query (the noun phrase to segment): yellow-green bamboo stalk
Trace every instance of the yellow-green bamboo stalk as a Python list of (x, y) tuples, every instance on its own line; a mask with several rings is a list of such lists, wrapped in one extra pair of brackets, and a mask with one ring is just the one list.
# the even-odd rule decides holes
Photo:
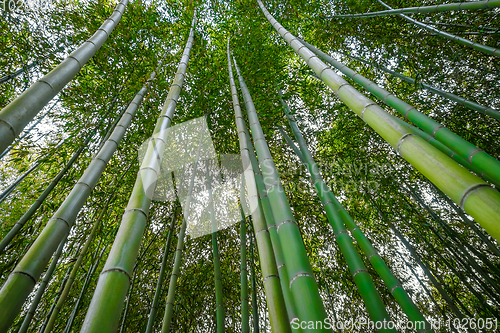
[(365, 122), (384, 138), (397, 152), (432, 182), (470, 215), (496, 239), (500, 241), (500, 193), (476, 176), (471, 173), (420, 137), (400, 124), (396, 118), (385, 111), (375, 103), (356, 90), (324, 63), (311, 51), (272, 17), (260, 0), (257, 0), (264, 14), (272, 25), (287, 42), (306, 62), (321, 79), (335, 92), (337, 96)]

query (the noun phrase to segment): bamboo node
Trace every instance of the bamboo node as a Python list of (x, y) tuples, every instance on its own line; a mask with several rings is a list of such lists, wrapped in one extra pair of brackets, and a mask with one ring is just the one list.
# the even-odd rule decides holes
[(459, 205), (461, 209), (465, 211), (464, 207), (467, 197), (477, 190), (483, 187), (492, 187), (488, 184), (484, 183), (478, 183), (480, 184), (475, 184), (466, 189), (463, 194), (460, 200)]
[(298, 278), (301, 277), (307, 277), (312, 278), (312, 277), (309, 273), (301, 272), (302, 273), (297, 273), (290, 281), (289, 285), (289, 289), (293, 288), (292, 287), (293, 282)]
[(396, 150), (399, 155), (401, 155), (401, 146), (404, 140), (409, 137), (414, 136), (416, 135), (413, 133), (406, 133), (400, 138), (397, 144), (397, 146)]
[(281, 222), (277, 225), (277, 231), (279, 234), (279, 230), (282, 225), (288, 223), (292, 223), (296, 225), (297, 225), (295, 221), (291, 220), (285, 220)]
[(361, 117), (363, 121), (364, 119), (364, 113), (369, 106), (374, 105), (378, 105), (374, 102), (370, 103), (368, 103), (368, 104), (364, 106), (361, 112)]

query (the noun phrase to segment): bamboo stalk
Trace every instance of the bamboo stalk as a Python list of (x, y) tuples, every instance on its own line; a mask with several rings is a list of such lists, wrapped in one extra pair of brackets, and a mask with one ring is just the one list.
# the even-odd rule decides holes
[(194, 36), (194, 27), (196, 20), (195, 13), (192, 23), (188, 39), (172, 85), (153, 133), (153, 140), (149, 146), (142, 163), (133, 189), (119, 229), (106, 263), (101, 274), (81, 331), (87, 333), (93, 332), (112, 331), (117, 329), (125, 297), (130, 284), (130, 280), (137, 256), (140, 244), (146, 225), (151, 200), (147, 195), (143, 183), (156, 178), (159, 171), (158, 161), (161, 161), (165, 147), (164, 143), (167, 133), (166, 129), (170, 127), (185, 75)]
[[(346, 66), (330, 57), (325, 53), (304, 41), (297, 39), (301, 42), (321, 59), (338, 69), (348, 77), (362, 86), (390, 107), (394, 108), (399, 114), (414, 123), (432, 137), (436, 139), (468, 162), (465, 166), (471, 166), (471, 169), (490, 180), (498, 187), (500, 187), (500, 162), (485, 152), (480, 150), (475, 146), (419, 111), (415, 108), (364, 77)], [(495, 119), (500, 120), (500, 112), (497, 111), (494, 115)]]
[(174, 210), (172, 217), (167, 239), (165, 246), (159, 275), (157, 283), (154, 297), (148, 320), (148, 321), (145, 333), (151, 333), (153, 329), (156, 316), (158, 310), (159, 300), (160, 300), (167, 263), (168, 253), (170, 246), (173, 232), (177, 215), (177, 210)]
[(495, 117), (500, 111), (477, 103), (451, 93), (447, 92), (435, 87), (428, 84), (422, 82), (418, 82), (414, 79), (397, 72), (391, 70), (383, 66), (376, 64), (372, 63), (361, 58), (344, 53), (340, 53), (352, 59), (368, 65), (372, 66), (400, 79), (405, 82), (412, 84), (420, 89), (424, 89), (430, 92), (438, 95), (448, 99), (466, 107), (470, 109), (478, 112), (495, 118)]
[(415, 326), (419, 332), (432, 332), (431, 327), (404, 289), (399, 281), (393, 274), (378, 252), (340, 203), (324, 181), (304, 138), (301, 133), (286, 103), (280, 98), (290, 126), (298, 144), (312, 181), (325, 210), (327, 218), (333, 229), (339, 246), (347, 262), (353, 278), (364, 301), (371, 318), (375, 322), (380, 321), (391, 320), (370, 276), (350, 238), (346, 231), (348, 229), (392, 295)]
[[(229, 41), (228, 39), (227, 49), (229, 78), (236, 123), (238, 134), (245, 179), (248, 191), (248, 197), (256, 241), (259, 251), (259, 255), (264, 283), (264, 287), (270, 319), (272, 332), (291, 332), (291, 328), (288, 319), (288, 315), (282, 290), (274, 252), (264, 213), (259, 197), (256, 181), (256, 175), (251, 163), (250, 154), (251, 147), (248, 146), (248, 142), (245, 135), (246, 125), (243, 119), (234, 80), (229, 49)], [(254, 311), (253, 315), (255, 319), (256, 314)]]
[(2, 152), (10, 145), (23, 129), (49, 101), (73, 79), (93, 55), (95, 55), (119, 22), (128, 4), (128, 0), (121, 0), (116, 7), (112, 14), (89, 39), (74, 51), (61, 63), (50, 72), (31, 86), (30, 88), (0, 111), (0, 138), (0, 152)]
[(240, 232), (240, 241), (241, 245), (240, 254), (241, 267), (240, 265), (241, 279), (241, 301), (242, 333), (249, 333), (250, 331), (249, 323), (248, 288), (248, 280), (247, 276), (248, 272), (247, 267), (247, 261), (246, 238), (246, 220), (245, 215), (242, 208), (240, 208), (241, 213)]
[(488, 0), (484, 1), (480, 1), (466, 2), (442, 4), (430, 6), (411, 7), (372, 12), (357, 14), (335, 15), (325, 18), (359, 18), (378, 17), (382, 16), (391, 15), (411, 13), (433, 13), (449, 11), (475, 10), (495, 8), (496, 7), (500, 7), (500, 0)]
[[(419, 21), (413, 19), (403, 14), (396, 14), (399, 16), (426, 30), (431, 31), (435, 33), (439, 36), (444, 38), (455, 42), (459, 44), (464, 45), (479, 51), (489, 55), (496, 56), (500, 57), (500, 49), (487, 46), (462, 38), (440, 30), (423, 23)], [(390, 10), (394, 9), (380, 0), (376, 0), (382, 5)]]
[(273, 26), (292, 47), (308, 64), (321, 79), (338, 95), (340, 99), (388, 142), (404, 158), (469, 214), (495, 238), (500, 240), (500, 193), (491, 187), (479, 178), (473, 175), (439, 150), (399, 123), (396, 117), (389, 114), (372, 101), (357, 91), (325, 64), (271, 16), (260, 0), (257, 0), (264, 14)]
[(34, 243), (10, 275), (0, 291), (0, 308), (7, 310), (0, 312), (0, 332), (6, 330), (11, 325), (22, 305), (34, 286), (61, 240), (68, 234), (78, 214), (101, 176), (123, 137), (155, 75), (154, 71), (145, 85), (138, 93), (128, 107), (120, 122), (106, 143), (92, 161), (78, 182), (45, 227)]
[[(327, 317), (319, 292), (300, 232), (292, 212), (268, 147), (252, 100), (245, 82), (235, 61), (235, 65), (244, 99), (253, 139), (258, 157), (261, 162), (261, 170), (264, 178), (268, 196), (276, 225), (277, 233), (281, 242), (284, 258), (289, 276), (289, 287), (294, 298), (299, 321), (324, 321)], [(330, 332), (332, 330), (324, 330)]]

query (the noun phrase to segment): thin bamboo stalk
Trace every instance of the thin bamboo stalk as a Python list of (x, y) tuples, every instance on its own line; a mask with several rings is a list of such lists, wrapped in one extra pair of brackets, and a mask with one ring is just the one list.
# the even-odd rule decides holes
[(430, 6), (411, 7), (372, 12), (357, 14), (335, 15), (326, 18), (359, 18), (378, 17), (382, 16), (391, 15), (411, 13), (434, 13), (448, 11), (476, 10), (493, 8), (500, 7), (500, 0), (488, 0), (484, 1), (465, 2), (442, 4)]
[(253, 321), (252, 319), (253, 328), (253, 332), (255, 333), (259, 333), (259, 317), (257, 299), (256, 287), (255, 270), (255, 264), (254, 259), (255, 261), (254, 250), (254, 244), (255, 240), (253, 236), (250, 243), (251, 272), (252, 304), (252, 313)]
[[(419, 21), (413, 19), (403, 14), (396, 14), (399, 16), (426, 30), (431, 31), (435, 33), (439, 36), (444, 38), (455, 42), (459, 44), (464, 45), (479, 51), (489, 55), (496, 56), (500, 57), (500, 49), (487, 46), (462, 38), (440, 30), (423, 23)], [(376, 0), (382, 5), (390, 10), (394, 8), (392, 8), (380, 0)]]
[(50, 72), (31, 86), (30, 88), (0, 111), (0, 141), (0, 152), (2, 152), (10, 145), (23, 129), (49, 101), (73, 79), (93, 55), (95, 55), (100, 48), (105, 42), (122, 17), (129, 0), (122, 0), (116, 7), (112, 14), (89, 39), (74, 51), (61, 63)]
[[(454, 152), (462, 157), (479, 175), (488, 177), (497, 187), (500, 187), (500, 162), (485, 152), (480, 150), (475, 146), (419, 111), (415, 108), (387, 91), (346, 66), (330, 57), (325, 53), (311, 45), (299, 39), (302, 43), (318, 56), (322, 60), (332, 65), (354, 81), (362, 86), (387, 105), (393, 108), (402, 116), (411, 121), (432, 137), (436, 139)], [(500, 120), (500, 112), (496, 111), (494, 115), (495, 119)]]
[[(85, 243), (81, 250), (75, 263), (73, 267), (70, 275), (62, 293), (52, 313), (45, 329), (40, 332), (46, 333), (50, 333), (52, 330), (59, 313), (70, 291), (79, 269), (88, 250), (93, 241), (99, 227), (112, 200), (115, 196), (115, 193), (118, 187), (118, 186), (111, 184), (111, 188), (114, 189), (108, 194), (108, 198), (106, 201), (94, 223)], [(122, 173), (122, 176), (118, 180), (118, 185), (132, 165), (132, 162), (127, 169)]]
[[(294, 299), (299, 321), (320, 321), (324, 322), (327, 316), (319, 291), (298, 226), (291, 210), (278, 173), (268, 147), (252, 100), (245, 82), (235, 61), (235, 67), (244, 99), (253, 139), (258, 157), (261, 162), (261, 169), (265, 182), (267, 193), (272, 210), (276, 225), (277, 233), (281, 242), (284, 258), (289, 276), (289, 287)], [(327, 332), (332, 332), (326, 329)]]
[(372, 101), (357, 91), (325, 64), (271, 16), (260, 0), (257, 0), (264, 14), (273, 26), (292, 47), (308, 64), (314, 71), (339, 97), (349, 107), (388, 142), (397, 152), (453, 200), (457, 203), (495, 238), (500, 240), (500, 193), (491, 187), (479, 178), (473, 175), (439, 150), (428, 143), (419, 136), (411, 132), (399, 123), (396, 117), (389, 114)]
[(217, 333), (224, 333), (225, 330), (224, 315), (223, 292), (222, 287), (222, 277), (220, 263), (220, 256), (217, 239), (217, 223), (215, 215), (215, 210), (213, 201), (212, 184), (212, 179), (210, 173), (210, 163), (207, 163), (207, 187), (209, 198), (209, 208), (212, 231), (212, 244), (214, 267), (214, 278), (216, 301)]
[(174, 210), (172, 217), (167, 239), (165, 246), (159, 275), (156, 288), (152, 305), (150, 312), (146, 329), (145, 333), (151, 333), (153, 329), (155, 320), (162, 291), (163, 283), (165, 275), (166, 266), (167, 266), (168, 253), (170, 246), (176, 220), (178, 211)]
[(391, 70), (385, 67), (378, 64), (372, 63), (361, 58), (345, 53), (340, 53), (352, 59), (368, 65), (372, 66), (400, 79), (405, 82), (412, 84), (420, 89), (424, 89), (430, 92), (438, 95), (448, 99), (466, 107), (470, 109), (489, 116), (493, 117), (499, 113), (499, 111), (490, 107), (485, 106), (448, 92), (444, 91), (440, 89), (430, 85), (422, 82), (418, 82), (414, 79), (397, 72)]
[(326, 212), (327, 217), (336, 235), (337, 242), (347, 262), (354, 280), (364, 301), (371, 318), (374, 322), (379, 321), (390, 320), (383, 303), (363, 262), (346, 231), (346, 226), (354, 238), (390, 292), (419, 332), (432, 332), (431, 327), (404, 289), (399, 281), (393, 274), (378, 252), (340, 203), (324, 181), (304, 138), (301, 133), (286, 103), (280, 98), (290, 126), (298, 144), (316, 190)]
[(248, 272), (247, 267), (246, 232), (246, 220), (245, 215), (241, 207), (240, 238), (241, 247), (240, 250), (240, 259), (241, 263), (240, 268), (241, 276), (240, 280), (241, 286), (241, 301), (242, 333), (249, 333), (250, 331), (249, 323), (248, 286), (248, 280), (247, 276)]
[(0, 255), (16, 235), (19, 231), (25, 224), (34, 214), (42, 204), (54, 188), (65, 175), (74, 163), (85, 149), (87, 144), (84, 144), (75, 152), (65, 166), (49, 184), (39, 197), (36, 200), (32, 205), (20, 219), (0, 242)]
[(31, 291), (60, 242), (70, 230), (78, 214), (101, 176), (123, 137), (155, 75), (154, 71), (145, 85), (138, 93), (128, 107), (120, 122), (106, 143), (92, 161), (78, 182), (53, 216), (49, 221), (44, 229), (10, 275), (0, 291), (0, 307), (8, 310), (0, 312), (0, 331), (5, 331), (12, 323), (25, 300)]
[[(248, 142), (245, 135), (246, 127), (240, 108), (236, 86), (234, 80), (229, 49), (229, 41), (228, 39), (227, 49), (229, 78), (236, 124), (239, 138), (240, 150), (244, 172), (245, 182), (247, 186), (249, 203), (257, 246), (259, 250), (259, 255), (264, 283), (264, 287), (270, 319), (271, 327), (273, 332), (291, 332), (291, 327), (288, 320), (288, 315), (282, 290), (274, 252), (263, 209), (259, 197), (256, 181), (256, 175), (251, 163), (250, 154), (251, 147), (248, 146)], [(254, 319), (257, 314), (253, 313)]]

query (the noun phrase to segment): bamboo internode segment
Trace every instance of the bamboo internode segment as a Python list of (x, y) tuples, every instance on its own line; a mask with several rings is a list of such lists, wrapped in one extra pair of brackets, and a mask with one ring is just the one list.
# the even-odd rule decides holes
[(62, 240), (69, 232), (77, 216), (99, 179), (117, 148), (150, 86), (155, 74), (153, 73), (143, 88), (137, 93), (108, 139), (89, 165), (82, 176), (25, 255), (8, 278), (0, 291), (0, 308), (5, 309), (0, 312), (0, 331), (6, 331), (12, 323), (26, 299), (44, 270), (50, 258)]
[(248, 280), (247, 273), (248, 275), (247, 260), (246, 239), (247, 241), (246, 220), (245, 215), (241, 207), (240, 237), (240, 241), (241, 245), (240, 252), (240, 272), (241, 294), (240, 301), (241, 299), (241, 310), (242, 326), (241, 333), (250, 333), (249, 318)]
[(117, 329), (123, 307), (123, 303), (130, 285), (130, 280), (137, 257), (141, 241), (145, 228), (151, 199), (146, 193), (143, 184), (156, 176), (159, 166), (156, 160), (156, 156), (161, 157), (165, 148), (163, 143), (166, 139), (160, 136), (167, 133), (163, 130), (170, 127), (184, 79), (194, 36), (194, 26), (196, 22), (196, 15), (194, 15), (189, 36), (173, 82), (168, 94), (157, 124), (153, 133), (154, 143), (146, 154), (147, 157), (142, 163), (127, 206), (119, 229), (105, 265), (97, 283), (96, 289), (82, 327), (81, 332), (111, 332)]
[[(308, 169), (313, 183), (324, 207), (328, 219), (334, 230), (342, 229), (342, 225), (349, 230), (375, 270), (379, 275), (390, 292), (394, 297), (410, 320), (415, 323), (426, 323), (417, 331), (422, 332), (433, 332), (430, 325), (425, 319), (418, 308), (413, 302), (380, 255), (349, 214), (338, 200), (324, 181), (320, 171), (293, 116), (292, 116), (286, 103), (281, 99), (288, 121), (297, 142), (300, 148), (299, 157)], [(368, 273), (365, 273), (371, 293), (362, 295), (363, 299), (367, 299), (370, 303), (366, 302), (368, 311), (372, 310), (369, 304), (378, 302), (378, 307), (373, 310), (380, 311), (385, 307)], [(361, 260), (351, 254), (357, 252), (351, 241), (348, 245), (351, 251), (346, 252), (342, 251), (347, 260), (348, 265), (354, 260)], [(282, 129), (282, 133), (286, 140), (293, 148), (297, 149), (286, 133)], [(357, 287), (361, 291), (370, 291), (365, 288)], [(373, 318), (374, 322), (381, 319)], [(354, 277), (355, 282), (359, 280)], [(342, 246), (340, 250), (345, 250)], [(384, 314), (388, 317), (388, 313)], [(360, 266), (363, 266), (362, 261)]]
[(289, 277), (289, 288), (294, 298), (297, 314), (300, 321), (324, 321), (327, 316), (312, 270), (299, 229), (290, 207), (277, 170), (265, 138), (251, 97), (245, 82), (235, 61), (235, 65), (244, 99), (256, 152), (259, 159), (262, 173), (266, 180), (265, 185), (276, 225), (276, 230), (282, 245), (284, 259)]
[[(402, 116), (411, 121), (423, 130), (428, 135), (421, 135), (419, 131), (417, 133), (432, 144), (449, 156), (453, 158), (462, 165), (488, 180), (500, 188), (500, 162), (485, 152), (481, 150), (458, 135), (452, 132), (445, 127), (419, 111), (414, 107), (395, 96), (360, 74), (354, 71), (345, 65), (335, 60), (322, 51), (302, 40), (298, 39), (301, 42), (321, 59), (333, 66), (381, 100), (387, 105), (393, 108)], [(499, 118), (500, 120), (500, 113), (498, 113)]]
[[(232, 97), (233, 107), (235, 111), (235, 118), (239, 140), (240, 149), (246, 183), (248, 191), (248, 198), (257, 247), (258, 249), (264, 283), (264, 287), (270, 318), (271, 327), (273, 332), (291, 332), (286, 306), (281, 287), (275, 256), (264, 213), (259, 197), (255, 171), (251, 166), (250, 151), (254, 148), (248, 146), (248, 142), (245, 135), (246, 125), (241, 110), (233, 74), (229, 49), (229, 40), (227, 47), (229, 77)], [(259, 314), (253, 313), (254, 318)]]
[(496, 7), (500, 7), (500, 0), (488, 0), (484, 1), (464, 2), (459, 3), (439, 4), (441, 5), (428, 6), (412, 7), (373, 12), (356, 14), (336, 15), (331, 16), (328, 18), (361, 18), (376, 17), (388, 15), (392, 15), (410, 13), (432, 13), (448, 11), (474, 10), (495, 8)]
[(295, 51), (298, 55), (302, 57), (311, 68), (337, 95), (342, 101), (390, 144), (404, 158), (453, 200), (457, 203), (496, 239), (500, 241), (500, 193), (487, 185), (484, 181), (471, 173), (419, 136), (411, 132), (394, 117), (386, 112), (375, 103), (356, 90), (324, 63), (311, 51), (289, 32), (271, 16), (260, 0), (257, 0), (266, 17), (272, 25)]
[[(419, 21), (413, 19), (403, 14), (396, 14), (399, 16), (413, 23), (418, 26), (427, 30), (435, 33), (439, 36), (456, 42), (459, 44), (467, 46), (484, 53), (489, 55), (496, 56), (500, 57), (500, 49), (487, 46), (477, 43), (471, 41), (467, 39), (462, 38), (440, 30), (423, 23)], [(392, 11), (392, 8), (380, 0), (376, 0), (381, 4)]]
[(50, 72), (34, 84), (21, 95), (0, 111), (0, 152), (3, 152), (14, 140), (19, 135), (23, 129), (49, 101), (63, 89), (78, 73), (88, 61), (100, 49), (119, 22), (128, 4), (128, 0), (122, 0), (115, 8), (112, 14), (89, 39), (69, 55), (66, 59)]

